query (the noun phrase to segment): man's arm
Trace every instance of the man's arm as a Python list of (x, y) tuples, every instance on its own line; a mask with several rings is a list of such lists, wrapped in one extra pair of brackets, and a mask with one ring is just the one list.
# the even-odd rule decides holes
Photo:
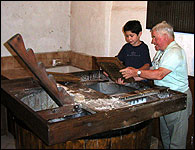
[[(141, 70), (149, 70), (150, 68), (153, 69), (151, 68), (149, 63), (148, 63), (143, 66), (138, 69)], [(125, 84), (127, 83), (123, 83), (125, 82), (120, 78), (116, 81), (114, 81), (118, 84), (126, 85)], [(135, 81), (138, 81), (145, 80), (145, 78), (139, 77), (133, 77)]]
[(141, 68), (140, 66), (139, 70), (149, 70), (150, 68), (150, 64), (148, 63), (146, 64), (144, 64)]
[[(160, 67), (160, 68), (153, 70), (141, 70), (141, 74), (140, 77), (142, 78), (156, 80), (160, 80), (164, 78), (165, 76), (171, 72), (172, 71), (165, 68)], [(125, 79), (127, 79), (131, 77), (138, 77), (137, 72), (139, 70), (131, 67), (127, 67), (127, 68), (120, 70), (120, 71)]]

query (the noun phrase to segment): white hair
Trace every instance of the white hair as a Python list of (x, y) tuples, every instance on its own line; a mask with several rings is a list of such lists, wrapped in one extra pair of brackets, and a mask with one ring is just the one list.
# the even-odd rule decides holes
[(167, 34), (169, 37), (174, 38), (174, 31), (172, 26), (165, 21), (161, 21), (163, 22), (159, 23), (152, 28), (152, 31), (154, 31), (154, 30), (162, 34)]

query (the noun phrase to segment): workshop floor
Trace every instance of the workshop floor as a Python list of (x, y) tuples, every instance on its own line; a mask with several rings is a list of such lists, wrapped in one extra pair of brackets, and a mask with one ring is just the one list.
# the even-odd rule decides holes
[(1, 149), (16, 149), (15, 145), (15, 141), (13, 135), (12, 134), (8, 132), (8, 134), (6, 135), (1, 136)]

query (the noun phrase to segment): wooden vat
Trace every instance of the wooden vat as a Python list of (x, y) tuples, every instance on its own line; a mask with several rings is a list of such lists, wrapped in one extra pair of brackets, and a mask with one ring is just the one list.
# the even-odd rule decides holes
[[(159, 87), (151, 87), (147, 90), (135, 90), (125, 94), (114, 95), (121, 101), (126, 98), (129, 98), (123, 101), (127, 103), (139, 98), (147, 98), (147, 102), (135, 105), (128, 104), (127, 107), (112, 108), (108, 110), (98, 110), (93, 108), (92, 105), (85, 106), (83, 105), (82, 109), (84, 113), (78, 114), (74, 112), (70, 106), (57, 106), (47, 94), (33, 78), (24, 78), (26, 79), (6, 80), (2, 80), (1, 85), (1, 96), (2, 98), (1, 103), (7, 107), (14, 115), (14, 118), (20, 122), (16, 122), (16, 134), (17, 148), (40, 148), (60, 148), (58, 147), (67, 148), (75, 148), (80, 146), (84, 148), (113, 148), (123, 148), (128, 147), (133, 149), (149, 147), (151, 131), (149, 129), (151, 124), (146, 124), (141, 128), (137, 128), (141, 123), (166, 114), (180, 110), (185, 109), (186, 105), (186, 96), (185, 94), (169, 90)], [(70, 89), (65, 91), (73, 91), (73, 97), (80, 94), (83, 99), (81, 100), (100, 99), (107, 101), (110, 96), (97, 91), (91, 89), (90, 92), (88, 87), (93, 84), (97, 77), (97, 75), (100, 75), (98, 81), (102, 81), (102, 72), (96, 71), (82, 71), (84, 72), (71, 73), (76, 77), (80, 77), (80, 81), (77, 83), (62, 84)], [(115, 134), (115, 129), (120, 129), (119, 134)], [(105, 134), (105, 132), (110, 132), (104, 137), (100, 134)], [(130, 133), (132, 127), (137, 129)], [(36, 96), (33, 98), (30, 96), (32, 95)], [(90, 77), (91, 81), (87, 81)], [(73, 115), (73, 119), (69, 117)], [(62, 117), (62, 121), (58, 119)], [(122, 129), (128, 132), (123, 132)], [(106, 84), (107, 82), (101, 82)], [(111, 86), (113, 84), (107, 84)], [(168, 93), (170, 96), (166, 96)], [(139, 125), (135, 127), (134, 125)]]
[[(52, 73), (58, 80), (57, 85), (53, 76), (47, 74), (43, 62), (37, 62), (34, 53), (32, 49), (26, 49), (24, 45), (21, 34), (17, 34), (7, 41), (7, 49), (13, 49), (33, 74), (35, 78), (29, 78), (14, 80), (3, 80), (1, 83), (1, 103), (7, 107), (13, 114), (16, 119), (16, 130), (17, 148), (39, 148), (40, 145), (45, 148), (59, 147), (66, 148), (79, 148), (80, 146), (84, 148), (134, 148), (148, 148), (149, 139), (147, 136), (150, 132), (148, 129), (149, 125), (144, 123), (149, 120), (177, 111), (182, 110), (186, 108), (186, 94), (174, 91), (164, 87), (154, 87), (138, 82), (132, 82), (128, 83), (129, 89), (125, 86), (122, 87), (110, 81), (103, 75), (102, 70), (97, 70), (85, 71), (74, 73), (64, 74)], [(104, 92), (104, 88), (113, 89), (106, 94)], [(120, 89), (122, 93), (116, 93)], [(138, 127), (144, 124), (143, 128)]]
[(138, 124), (133, 126), (128, 127), (123, 129), (114, 130), (102, 133), (96, 134), (95, 135), (81, 138), (52, 145), (48, 145), (45, 143), (25, 126), (26, 125), (20, 123), (16, 123), (16, 148), (19, 149), (148, 149), (150, 148), (151, 138), (151, 120), (150, 120)]
[[(127, 90), (128, 94), (121, 94), (111, 95), (120, 89), (124, 89), (122, 87), (116, 86), (116, 91), (111, 88), (114, 84), (102, 83), (106, 81), (103, 77), (102, 73), (100, 70), (67, 74), (49, 73), (54, 75), (55, 79), (62, 85), (60, 88), (65, 87), (65, 92), (72, 91), (74, 92), (72, 93), (61, 95), (61, 91), (56, 92), (55, 83), (52, 78), (48, 77), (45, 71), (44, 66), (36, 62), (32, 49), (25, 49), (21, 36), (17, 35), (9, 40), (9, 44), (21, 58), (36, 77), (36, 79), (30, 78), (9, 81), (9, 80), (1, 82), (1, 103), (7, 107), (13, 114), (16, 121), (16, 130), (17, 148), (72, 148), (105, 148), (113, 149), (116, 148), (130, 148), (134, 149), (141, 148), (148, 148), (151, 133), (149, 130), (150, 125), (145, 123), (149, 120), (174, 112), (181, 110), (186, 108), (186, 94), (174, 91), (164, 87), (158, 87), (140, 88), (139, 86), (133, 90)], [(12, 74), (13, 79), (15, 79), (15, 73), (7, 71), (2, 74), (5, 76)], [(51, 99), (45, 94), (36, 92), (43, 89), (53, 98)], [(81, 57), (73, 57), (71, 52), (71, 63), (74, 64), (74, 60), (81, 59)], [(105, 87), (112, 90), (106, 93), (102, 92)], [(66, 105), (69, 100), (72, 102), (78, 102), (70, 105)], [(131, 86), (136, 87), (138, 83), (133, 82)], [(74, 84), (70, 85), (65, 82), (77, 82)], [(80, 99), (75, 99), (76, 95), (81, 95)], [(24, 72), (18, 71), (23, 77)], [(90, 68), (93, 64), (88, 63)], [(34, 98), (29, 97), (34, 94)], [(141, 99), (142, 103), (137, 103)], [(78, 66), (85, 66), (86, 68), (86, 64), (82, 65)], [(143, 124), (142, 128), (138, 127)], [(108, 105), (104, 105), (105, 101)], [(46, 59), (50, 62), (52, 60)], [(107, 106), (105, 110), (104, 106)]]
[[(150, 139), (151, 135), (150, 128), (150, 121), (145, 121), (129, 127), (124, 128), (105, 132), (92, 135), (92, 136), (83, 137), (73, 140), (67, 140), (69, 141), (49, 145), (39, 138), (30, 128), (25, 125), (23, 121), (16, 118), (15, 116), (15, 127), (16, 135), (15, 133), (16, 143), (16, 148), (21, 149), (45, 149), (49, 148), (56, 149), (123, 149), (125, 148), (130, 149), (145, 148), (149, 148), (150, 144)], [(35, 84), (29, 86), (33, 80), (25, 79), (20, 80), (16, 80), (13, 82), (17, 88), (14, 90), (15, 96), (19, 97), (21, 102), (28, 106), (31, 109), (39, 114), (42, 111), (50, 109), (54, 109), (58, 107), (55, 103), (44, 90)], [(30, 83), (25, 86), (24, 90), (20, 90), (23, 85), (17, 86), (21, 83)], [(18, 90), (23, 92), (15, 92)], [(81, 74), (80, 72), (76, 74)]]

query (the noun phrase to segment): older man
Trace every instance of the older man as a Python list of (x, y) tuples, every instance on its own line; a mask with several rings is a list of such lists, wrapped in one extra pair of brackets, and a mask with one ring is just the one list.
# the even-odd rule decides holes
[[(176, 112), (160, 117), (160, 128), (163, 145), (165, 149), (181, 149), (186, 148), (186, 143), (188, 127), (188, 119), (191, 114), (192, 110), (192, 97), (190, 89), (189, 90), (188, 79), (187, 63), (186, 59), (185, 52), (175, 41), (174, 38), (174, 34), (173, 27), (165, 21), (163, 21), (152, 28), (151, 32), (152, 40), (152, 44), (154, 44), (157, 52), (152, 61), (152, 66), (150, 70), (140, 70), (130, 67), (120, 70), (122, 74), (126, 79), (132, 77), (136, 78), (134, 80), (150, 79), (154, 80), (155, 85), (168, 87), (173, 90), (185, 93), (187, 94), (187, 108), (184, 110)], [(124, 84), (121, 78), (117, 83)]]

